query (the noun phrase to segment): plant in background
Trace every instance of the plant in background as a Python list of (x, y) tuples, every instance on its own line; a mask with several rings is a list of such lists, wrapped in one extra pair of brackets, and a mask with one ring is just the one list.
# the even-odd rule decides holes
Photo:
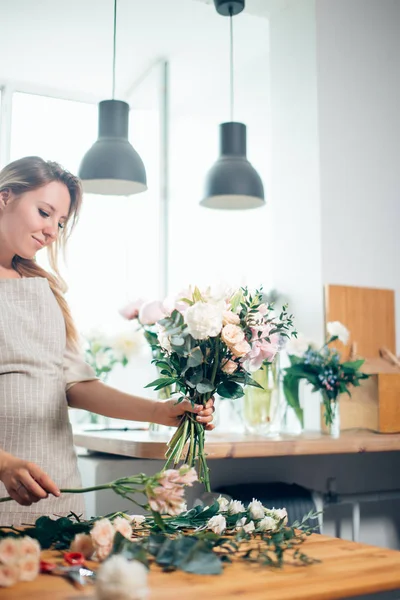
[[(188, 397), (193, 404), (204, 405), (216, 393), (223, 398), (237, 399), (243, 396), (243, 385), (261, 386), (250, 376), (266, 362), (272, 363), (283, 345), (281, 341), (292, 333), (292, 316), (283, 308), (279, 316), (272, 316), (273, 306), (262, 303), (262, 290), (257, 290), (252, 294), (246, 287), (233, 291), (214, 291), (209, 288), (203, 291), (196, 287), (191, 287), (175, 296), (168, 298), (163, 303), (159, 302), (136, 303), (125, 309), (125, 316), (138, 319), (151, 346), (154, 357), (153, 362), (159, 368), (160, 377), (145, 387), (153, 387), (157, 391), (173, 386), (177, 403)], [(172, 464), (176, 465), (182, 461), (191, 466), (198, 464), (199, 478), (210, 491), (209, 477), (204, 448), (204, 428), (191, 413), (186, 413), (168, 445), (166, 467)]]
[(289, 342), (286, 347), (291, 365), (284, 370), (283, 387), (287, 402), (294, 410), (303, 427), (303, 410), (300, 405), (299, 394), (299, 383), (303, 379), (312, 385), (314, 391), (321, 391), (322, 401), (324, 405), (324, 417), (326, 425), (332, 425), (335, 408), (340, 394), (346, 393), (351, 397), (350, 386), (359, 386), (361, 380), (368, 378), (367, 374), (359, 371), (364, 362), (364, 359), (341, 362), (341, 354), (329, 345), (338, 340), (347, 345), (349, 334), (348, 330), (339, 322), (327, 323), (327, 341), (319, 350), (308, 340), (302, 336)]
[[(120, 364), (124, 367), (128, 364), (133, 354), (138, 351), (140, 344), (139, 336), (133, 332), (126, 334), (122, 333), (113, 337), (107, 336), (99, 332), (93, 332), (83, 336), (84, 338), (84, 344), (85, 360), (93, 369), (96, 375), (101, 381), (106, 382), (115, 365)], [(90, 417), (90, 423), (98, 423), (100, 416), (94, 413), (89, 413)]]

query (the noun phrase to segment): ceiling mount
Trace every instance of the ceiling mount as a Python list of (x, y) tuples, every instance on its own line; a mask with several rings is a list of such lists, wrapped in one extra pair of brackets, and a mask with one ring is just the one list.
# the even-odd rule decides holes
[(245, 6), (245, 0), (214, 0), (215, 7), (218, 13), (223, 16), (234, 16), (238, 14), (244, 10)]

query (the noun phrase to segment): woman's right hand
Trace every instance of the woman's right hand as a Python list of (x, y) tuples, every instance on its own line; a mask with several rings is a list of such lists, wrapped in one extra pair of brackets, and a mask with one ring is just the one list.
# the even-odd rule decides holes
[(60, 490), (48, 475), (36, 464), (16, 457), (5, 452), (0, 452), (0, 479), (5, 486), (11, 498), (22, 505), (27, 506), (37, 502), (42, 499), (47, 498), (49, 493), (55, 496), (60, 496)]

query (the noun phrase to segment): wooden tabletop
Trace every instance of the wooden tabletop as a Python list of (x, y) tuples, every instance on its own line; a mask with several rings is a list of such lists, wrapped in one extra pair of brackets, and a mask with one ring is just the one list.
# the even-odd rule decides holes
[[(400, 552), (346, 541), (315, 534), (309, 537), (302, 548), (307, 554), (322, 561), (313, 565), (301, 567), (288, 565), (279, 570), (265, 567), (260, 567), (239, 562), (226, 566), (222, 575), (212, 576), (191, 575), (182, 572), (164, 573), (158, 568), (152, 567), (149, 575), (150, 600), (174, 600), (178, 598), (194, 600), (203, 600), (208, 597), (217, 600), (230, 600), (238, 596), (250, 600), (336, 600), (356, 597), (361, 595), (400, 589)], [(88, 584), (83, 591), (76, 590), (69, 582), (60, 577), (48, 575), (40, 575), (35, 581), (28, 583), (20, 583), (11, 588), (0, 589), (0, 600), (66, 600), (93, 595), (93, 586)], [(50, 558), (51, 553), (46, 552), (43, 558)]]
[[(355, 431), (345, 432), (337, 439), (318, 433), (306, 433), (296, 436), (283, 435), (273, 438), (235, 433), (218, 433), (214, 431), (206, 435), (206, 449), (209, 459), (266, 457), (296, 455), (312, 455), (375, 452), (395, 451), (400, 450), (400, 434), (382, 434), (365, 431)], [(155, 435), (143, 430), (111, 430), (109, 431), (84, 431), (74, 434), (74, 442), (76, 446), (82, 447), (95, 451), (144, 459), (164, 459), (168, 436)]]

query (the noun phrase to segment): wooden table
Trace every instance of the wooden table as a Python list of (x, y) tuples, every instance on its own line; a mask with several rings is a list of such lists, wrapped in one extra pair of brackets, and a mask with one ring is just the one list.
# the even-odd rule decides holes
[[(400, 552), (379, 548), (314, 534), (308, 538), (303, 547), (307, 554), (322, 561), (311, 566), (301, 567), (287, 565), (281, 570), (260, 567), (239, 562), (226, 566), (223, 574), (218, 576), (205, 576), (191, 575), (181, 572), (163, 573), (157, 568), (152, 568), (149, 575), (149, 584), (151, 592), (150, 600), (176, 600), (177, 596), (183, 600), (203, 600), (207, 598), (214, 600), (230, 600), (237, 597), (249, 600), (336, 600), (383, 592), (388, 592), (391, 598), (400, 597), (389, 593), (400, 590)], [(0, 600), (67, 600), (75, 598), (91, 596), (94, 588), (89, 584), (83, 592), (77, 590), (67, 581), (58, 576), (40, 575), (35, 581), (28, 583), (20, 583), (12, 588), (0, 589)], [(49, 558), (49, 553), (44, 553), (44, 558)]]
[[(219, 433), (213, 432), (206, 436), (206, 448), (208, 459), (237, 458), (334, 454), (395, 451), (400, 449), (400, 434), (381, 434), (364, 431), (345, 432), (337, 439), (318, 433), (306, 433), (296, 436), (281, 435), (276, 438), (266, 438), (261, 436), (247, 435), (238, 433), (232, 434), (224, 432)], [(94, 451), (145, 459), (164, 459), (166, 444), (169, 438), (165, 436), (153, 436), (144, 430), (107, 430), (105, 431), (85, 431), (74, 434), (74, 441), (75, 445)]]

